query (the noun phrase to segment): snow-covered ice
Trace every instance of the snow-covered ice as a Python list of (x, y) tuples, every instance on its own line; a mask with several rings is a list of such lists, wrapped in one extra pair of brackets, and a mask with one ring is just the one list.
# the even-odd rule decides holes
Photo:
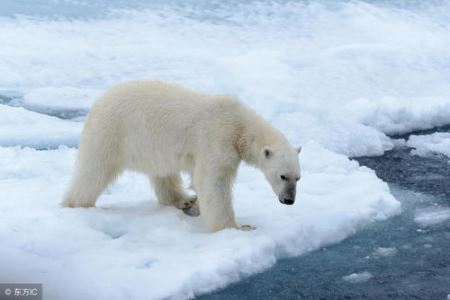
[(412, 154), (422, 156), (444, 155), (450, 158), (450, 133), (444, 132), (438, 132), (433, 134), (425, 135), (411, 135), (407, 142), (407, 146), (414, 148), (411, 152)]
[[(394, 146), (385, 133), (397, 133), (445, 124), (450, 118), (450, 94), (448, 64), (450, 60), (450, 30), (448, 14), (442, 13), (450, 9), (448, 3), (412, 5), (399, 9), (395, 3), (380, 5), (356, 1), (328, 2), (224, 2), (212, 1), (187, 2), (180, 6), (175, 1), (161, 2), (133, 0), (127, 7), (124, 1), (93, 1), (88, 2), (62, 1), (47, 6), (40, 1), (34, 3), (37, 17), (19, 15), (0, 18), (0, 87), (19, 92), (24, 98), (25, 104), (44, 112), (67, 107), (84, 110), (91, 105), (98, 93), (119, 82), (131, 79), (152, 78), (172, 81), (206, 92), (236, 94), (287, 133), (292, 141), (301, 144), (313, 139), (329, 149), (347, 155), (378, 155)], [(62, 15), (68, 12), (98, 12), (99, 16), (93, 18), (92, 13), (73, 18), (41, 17), (48, 10), (50, 16), (58, 13), (58, 6)], [(23, 8), (26, 13), (33, 12), (33, 4), (25, 9), (20, 5), (8, 5), (6, 0), (5, 11)]]
[(391, 141), (393, 144), (395, 148), (405, 148), (409, 147), (407, 145), (407, 141), (405, 139), (401, 138), (397, 139), (391, 139)]
[(399, 212), (401, 204), (392, 197), (386, 184), (379, 180), (372, 171), (341, 155), (335, 154), (311, 142), (302, 151), (303, 176), (299, 188), (298, 202), (292, 207), (280, 205), (262, 175), (252, 168), (244, 167), (240, 170), (235, 190), (234, 205), (238, 223), (255, 225), (258, 230), (251, 232), (226, 230), (213, 234), (206, 233), (199, 218), (188, 217), (175, 208), (161, 207), (150, 193), (150, 185), (144, 176), (129, 173), (124, 176), (101, 197), (97, 209), (64, 209), (57, 207), (72, 170), (76, 149), (63, 147), (48, 151), (14, 147), (0, 149), (0, 218), (2, 222), (0, 229), (0, 281), (43, 282), (49, 297), (69, 299), (148, 299), (172, 297), (188, 297), (220, 287), (248, 275), (265, 269), (275, 263), (277, 257), (298, 255), (341, 240), (371, 221), (382, 220)]
[(25, 108), (43, 113), (52, 114), (63, 114), (69, 112), (77, 112), (81, 115), (86, 114), (94, 102), (104, 91), (94, 90), (96, 89), (69, 87), (59, 86), (61, 87), (48, 87), (36, 88), (26, 92), (21, 103)]
[(351, 283), (358, 283), (365, 282), (369, 280), (373, 277), (373, 275), (367, 271), (363, 271), (365, 272), (357, 273), (353, 273), (349, 275), (343, 277), (343, 280), (348, 282)]
[(447, 96), (442, 98), (438, 97), (431, 99), (417, 99), (413, 98), (403, 99), (392, 98), (388, 97), (375, 100), (371, 100), (364, 98), (356, 99), (346, 104), (344, 110), (351, 119), (379, 130), (388, 134), (400, 134), (422, 129), (427, 129), (448, 124), (450, 117), (450, 97)]
[(39, 148), (41, 149), (52, 148), (56, 148), (60, 145), (77, 146), (82, 126), (82, 123), (65, 121), (58, 118), (40, 114), (32, 111), (27, 110), (21, 107), (13, 107), (0, 104), (0, 146), (14, 146), (19, 145)]
[(417, 210), (416, 213), (414, 220), (418, 223), (423, 226), (428, 226), (442, 223), (450, 220), (450, 208), (446, 207), (434, 206)]
[[(346, 156), (378, 155), (405, 142), (392, 140), (386, 135), (447, 124), (450, 117), (450, 89), (449, 85), (450, 37), (449, 2), (402, 5), (383, 1), (379, 4), (356, 1), (309, 2), (275, 1), (246, 2), (200, 1), (123, 1), (52, 1), (38, 0), (25, 6), (17, 1), (3, 1), (0, 5), (0, 246), (0, 281), (44, 282), (46, 296), (53, 298), (94, 299), (185, 298), (217, 288), (271, 266), (278, 257), (299, 255), (345, 238), (369, 222), (385, 219), (400, 211), (400, 204), (392, 197), (386, 184), (377, 178), (374, 172), (350, 160)], [(99, 95), (117, 82), (142, 78), (171, 81), (205, 92), (235, 94), (284, 132), (293, 143), (304, 147), (301, 157), (303, 177), (299, 186), (299, 199), (292, 208), (279, 205), (261, 174), (246, 166), (240, 170), (235, 190), (235, 210), (239, 222), (257, 226), (257, 231), (247, 233), (231, 230), (210, 234), (205, 233), (198, 218), (190, 218), (175, 209), (159, 206), (151, 195), (147, 178), (127, 173), (100, 198), (97, 209), (62, 209), (57, 207), (72, 170), (77, 145), (83, 123), (54, 117), (70, 118), (84, 115)], [(445, 209), (443, 215), (417, 213), (418, 223), (447, 220)], [(368, 278), (364, 273), (351, 274), (349, 278)], [(431, 140), (420, 144), (432, 145)]]

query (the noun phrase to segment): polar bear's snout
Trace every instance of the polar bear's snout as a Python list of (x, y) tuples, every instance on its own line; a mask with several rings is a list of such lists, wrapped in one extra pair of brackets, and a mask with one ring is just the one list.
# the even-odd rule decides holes
[(294, 204), (296, 196), (296, 187), (301, 177), (300, 170), (299, 157), (298, 159), (299, 150), (293, 147), (285, 140), (282, 144), (271, 148), (265, 146), (262, 157), (262, 162), (260, 165), (260, 169), (271, 186), (273, 191), (278, 198), (280, 203), (287, 205), (291, 205)]
[(289, 186), (284, 190), (280, 193), (279, 197), (279, 201), (283, 204), (287, 205), (291, 205), (294, 204), (296, 196), (296, 185), (291, 185), (293, 186)]

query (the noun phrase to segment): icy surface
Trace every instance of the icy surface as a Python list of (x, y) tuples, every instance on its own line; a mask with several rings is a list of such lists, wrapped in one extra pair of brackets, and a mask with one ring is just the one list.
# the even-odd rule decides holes
[(2, 45), (0, 52), (0, 88), (14, 90), (24, 96), (25, 104), (42, 112), (59, 110), (63, 107), (85, 111), (102, 91), (119, 82), (131, 79), (153, 78), (177, 82), (202, 91), (237, 95), (285, 132), (294, 143), (301, 144), (313, 140), (334, 151), (348, 155), (378, 155), (394, 146), (384, 133), (396, 133), (443, 124), (450, 120), (450, 89), (449, 84), (450, 39), (449, 4), (444, 1), (407, 5), (402, 1), (385, 1), (381, 4), (352, 1), (295, 2), (289, 1), (231, 2), (213, 1), (131, 1), (66, 1), (51, 2), (40, 0), (27, 5), (8, 0), (1, 3), (0, 34)]
[[(448, 84), (450, 53), (450, 27), (447, 2), (410, 5), (353, 1), (331, 2), (253, 1), (147, 1), (133, 0), (51, 1), (37, 0), (29, 3), (5, 0), (0, 5), (0, 180), (0, 281), (44, 282), (49, 298), (104, 299), (188, 297), (214, 289), (269, 267), (281, 256), (298, 255), (343, 239), (371, 221), (382, 220), (399, 212), (401, 206), (391, 195), (387, 186), (370, 170), (335, 152), (350, 156), (377, 155), (404, 142), (392, 141), (387, 135), (446, 124), (450, 118), (450, 88)], [(235, 191), (235, 207), (238, 223), (255, 225), (257, 230), (249, 233), (227, 230), (214, 234), (205, 233), (199, 219), (188, 217), (175, 209), (159, 206), (151, 195), (147, 179), (137, 174), (126, 174), (100, 198), (97, 209), (59, 209), (58, 204), (71, 174), (76, 150), (70, 147), (78, 145), (82, 118), (100, 94), (113, 85), (126, 80), (143, 78), (172, 81), (203, 92), (235, 94), (285, 133), (294, 144), (305, 146), (301, 156), (303, 171), (298, 202), (292, 207), (279, 205), (261, 174), (244, 166), (240, 172)], [(50, 151), (38, 151), (23, 146), (39, 149), (56, 148)], [(425, 219), (444, 220), (428, 214)], [(425, 220), (419, 211), (417, 220)], [(359, 278), (359, 273), (348, 276)]]
[(258, 230), (251, 232), (226, 230), (213, 234), (206, 233), (199, 218), (189, 217), (174, 208), (160, 206), (151, 195), (149, 183), (143, 175), (126, 174), (101, 197), (96, 209), (63, 209), (58, 206), (72, 170), (76, 150), (64, 147), (48, 151), (38, 151), (28, 148), (0, 148), (0, 218), (2, 222), (0, 229), (0, 281), (43, 282), (49, 297), (83, 299), (147, 299), (173, 297), (188, 297), (220, 287), (271, 266), (279, 256), (298, 255), (341, 240), (369, 222), (384, 219), (399, 212), (400, 204), (391, 196), (388, 186), (376, 177), (374, 172), (342, 156), (328, 151), (316, 144), (307, 144), (302, 151), (303, 175), (299, 188), (298, 202), (290, 207), (279, 204), (262, 175), (252, 168), (243, 167), (240, 171), (235, 189), (234, 205), (238, 223), (255, 225)]
[(79, 137), (83, 123), (71, 122), (33, 112), (20, 107), (12, 107), (0, 104), (0, 146), (14, 146), (19, 145), (40, 148), (40, 149), (51, 148), (56, 148), (60, 145), (74, 146), (78, 145)]
[(450, 157), (450, 133), (442, 132), (432, 133), (434, 134), (424, 135), (411, 135), (407, 142), (407, 146), (414, 148), (411, 152), (413, 154), (426, 157), (440, 154), (445, 156)]
[(407, 141), (405, 139), (401, 138), (399, 139), (391, 139), (392, 143), (393, 143), (395, 148), (399, 149), (400, 148), (407, 148)]
[(60, 87), (47, 87), (32, 89), (25, 94), (22, 104), (25, 108), (49, 114), (53, 114), (67, 112), (79, 112), (79, 115), (86, 114), (94, 102), (103, 92), (94, 89), (84, 88), (66, 87), (62, 86)]
[(405, 133), (420, 129), (427, 129), (448, 124), (450, 116), (450, 96), (439, 98), (425, 99), (410, 97), (406, 99), (388, 98), (382, 98), (375, 101), (364, 98), (354, 100), (347, 104), (344, 109), (351, 119), (380, 130), (381, 131), (388, 134), (398, 134)]
[(450, 220), (450, 208), (436, 206), (438, 207), (431, 207), (417, 210), (416, 215), (414, 220), (418, 223), (423, 226), (426, 226), (433, 225), (445, 222)]
[(353, 273), (349, 275), (343, 277), (343, 280), (352, 283), (358, 283), (365, 282), (369, 280), (373, 277), (373, 275), (367, 271), (363, 271), (365, 272), (357, 273)]

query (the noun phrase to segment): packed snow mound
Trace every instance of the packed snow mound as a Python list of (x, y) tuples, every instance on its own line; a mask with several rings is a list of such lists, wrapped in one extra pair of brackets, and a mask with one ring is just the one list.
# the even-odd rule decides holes
[(445, 98), (437, 97), (432, 99), (422, 98), (414, 98), (412, 97), (407, 99), (387, 97), (376, 100), (362, 98), (354, 100), (345, 105), (344, 112), (353, 120), (366, 125), (370, 126), (390, 135), (400, 134), (422, 129), (429, 129), (438, 126), (449, 124), (450, 116), (450, 96)]
[(316, 141), (326, 148), (345, 155), (353, 157), (364, 156), (376, 156), (381, 155), (386, 151), (394, 148), (394, 144), (392, 140), (383, 133), (373, 128), (358, 123), (352, 122), (343, 117), (311, 112), (283, 113), (274, 120), (274, 124), (277, 128), (281, 128), (292, 143), (298, 145), (302, 145), (310, 141)]
[(77, 146), (82, 126), (82, 123), (67, 121), (33, 112), (20, 107), (13, 107), (0, 104), (0, 146), (14, 146), (18, 145), (39, 148), (39, 149), (56, 148), (60, 145)]
[(387, 185), (375, 176), (374, 172), (341, 155), (335, 154), (314, 143), (304, 145), (301, 155), (302, 173), (297, 201), (293, 206), (280, 205), (261, 173), (245, 165), (240, 169), (234, 193), (234, 206), (238, 223), (255, 225), (258, 230), (246, 232), (229, 229), (212, 234), (206, 232), (199, 218), (188, 217), (175, 208), (160, 206), (151, 194), (150, 185), (144, 176), (127, 172), (102, 195), (95, 209), (68, 209), (58, 207), (72, 171), (76, 150), (64, 147), (47, 151), (39, 151), (28, 148), (0, 148), (0, 218), (2, 222), (0, 229), (0, 281), (29, 282), (43, 282), (48, 298), (81, 299), (141, 299), (186, 298), (207, 292), (269, 267), (281, 256), (299, 255), (345, 238), (369, 222), (381, 220), (400, 212), (400, 204), (392, 196)]
[(425, 135), (411, 135), (407, 142), (407, 146), (414, 148), (411, 152), (412, 154), (422, 156), (424, 157), (438, 155), (444, 155), (450, 158), (450, 133), (444, 132), (438, 132), (433, 134)]

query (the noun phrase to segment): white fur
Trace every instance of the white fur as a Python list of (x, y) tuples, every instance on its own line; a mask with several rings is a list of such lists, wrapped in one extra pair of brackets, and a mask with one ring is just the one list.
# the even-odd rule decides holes
[(112, 181), (125, 169), (137, 171), (148, 175), (160, 203), (181, 208), (192, 206), (197, 198), (187, 196), (181, 185), (180, 172), (185, 171), (191, 175), (193, 187), (197, 194), (201, 215), (209, 231), (215, 231), (227, 228), (253, 229), (249, 226), (237, 226), (232, 207), (232, 187), (241, 159), (261, 169), (275, 192), (280, 198), (288, 184), (280, 179), (280, 174), (287, 174), (291, 177), (290, 187), (299, 176), (298, 152), (288, 142), (282, 134), (236, 98), (224, 95), (208, 95), (195, 92), (176, 85), (155, 81), (132, 81), (114, 87), (95, 103), (87, 118), (81, 139), (75, 174), (62, 205), (68, 207), (94, 207), (97, 198)]

